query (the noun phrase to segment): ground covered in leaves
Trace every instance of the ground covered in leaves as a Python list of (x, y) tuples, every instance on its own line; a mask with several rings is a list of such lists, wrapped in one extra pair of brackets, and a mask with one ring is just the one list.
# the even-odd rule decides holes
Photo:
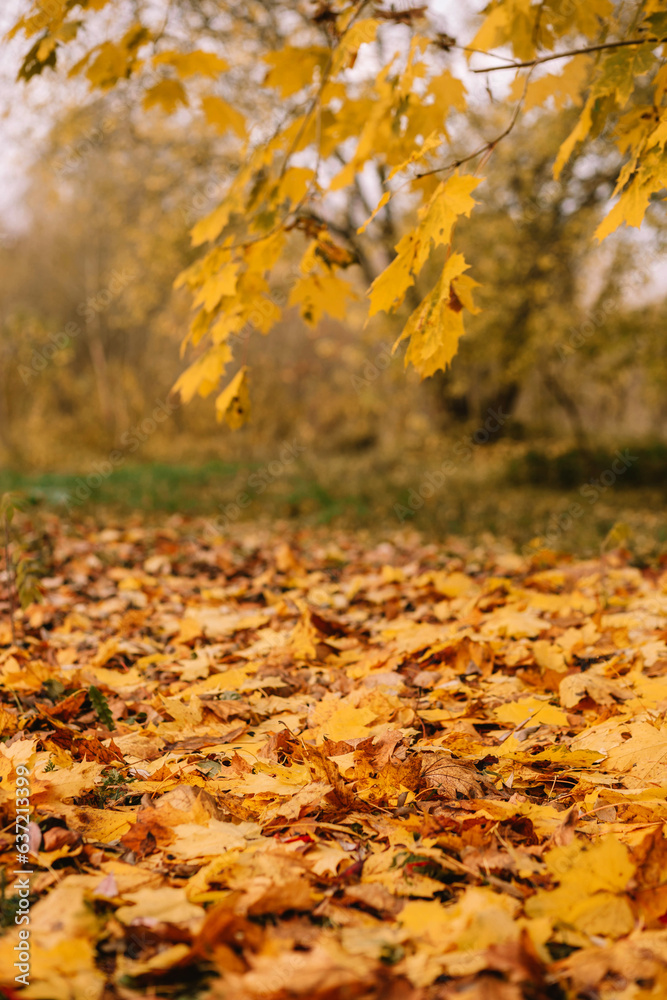
[(336, 531), (299, 533), (248, 527), (231, 538), (207, 539), (200, 524), (175, 518), (158, 527), (48, 524), (54, 555), (41, 604), (30, 606), (19, 620), (16, 645), (7, 624), (0, 624), (2, 862), (6, 868), (0, 960), (8, 997), (13, 997), (16, 925), (14, 813), (17, 774), (30, 770), (31, 985), (22, 995), (49, 1000), (100, 1000), (156, 996), (246, 1000), (376, 998), (384, 1000), (595, 998), (631, 1000), (667, 996), (667, 723), (667, 575), (660, 567), (637, 569), (619, 552), (585, 563), (541, 551), (530, 560), (490, 546), (470, 549), (461, 541), (424, 545), (408, 534), (380, 543)]

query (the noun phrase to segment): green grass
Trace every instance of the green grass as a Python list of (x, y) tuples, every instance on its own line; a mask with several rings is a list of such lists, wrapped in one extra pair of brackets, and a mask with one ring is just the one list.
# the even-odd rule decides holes
[[(539, 544), (584, 556), (598, 556), (609, 530), (620, 521), (630, 527), (629, 547), (639, 563), (660, 558), (667, 549), (667, 517), (663, 479), (657, 472), (663, 456), (654, 451), (644, 455), (593, 501), (581, 491), (611, 465), (614, 452), (595, 455), (592, 466), (571, 455), (561, 464), (538, 461), (528, 452), (520, 457), (495, 454), (489, 449), (448, 479), (417, 511), (409, 511), (409, 499), (424, 481), (424, 475), (438, 465), (416, 456), (385, 460), (373, 455), (352, 458), (335, 455), (292, 464), (262, 489), (252, 488), (252, 473), (267, 464), (213, 461), (196, 467), (160, 463), (121, 467), (102, 481), (81, 504), (67, 504), (67, 497), (74, 498), (85, 476), (0, 471), (0, 491), (17, 490), (27, 495), (37, 509), (52, 510), (74, 520), (91, 517), (99, 522), (140, 511), (149, 519), (175, 513), (215, 520), (221, 533), (230, 533), (240, 521), (287, 519), (299, 526), (333, 525), (368, 530), (374, 535), (415, 529), (440, 543), (452, 535), (473, 541), (499, 539), (524, 552)], [(235, 500), (244, 493), (250, 498), (245, 507), (234, 510)]]
[[(74, 508), (88, 514), (95, 507), (116, 506), (121, 508), (137, 510), (186, 511), (193, 514), (210, 513), (212, 495), (232, 483), (242, 467), (237, 463), (210, 462), (199, 467), (173, 466), (161, 463), (127, 466), (114, 471), (90, 492), (90, 496), (80, 504), (74, 504)], [(0, 492), (15, 490), (26, 494), (31, 502), (43, 503), (55, 509), (67, 509), (68, 498), (77, 501), (77, 491), (91, 474), (28, 474), (4, 470), (0, 474)]]

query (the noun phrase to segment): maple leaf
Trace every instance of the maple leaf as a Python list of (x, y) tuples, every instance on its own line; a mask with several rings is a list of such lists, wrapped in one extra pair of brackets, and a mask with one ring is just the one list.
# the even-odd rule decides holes
[(431, 789), (448, 798), (467, 797), (479, 797), (483, 791), (479, 773), (471, 766), (457, 760), (447, 753), (441, 754), (425, 754), (422, 760), (422, 774), (425, 787)]
[(219, 422), (224, 418), (229, 426), (233, 428), (240, 426), (248, 420), (249, 408), (249, 399), (247, 381), (247, 369), (244, 365), (239, 371), (226, 388), (216, 399), (216, 410)]

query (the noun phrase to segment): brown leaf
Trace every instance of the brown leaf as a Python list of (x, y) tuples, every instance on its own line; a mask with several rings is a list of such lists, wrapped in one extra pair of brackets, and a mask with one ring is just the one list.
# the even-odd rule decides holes
[(423, 754), (421, 761), (422, 784), (424, 788), (435, 790), (444, 797), (453, 798), (463, 797), (470, 798), (482, 797), (482, 784), (479, 774), (473, 766), (453, 758), (450, 754), (444, 752), (437, 754)]
[(45, 852), (51, 852), (66, 846), (73, 848), (80, 846), (82, 842), (81, 835), (74, 831), (61, 827), (56, 826), (51, 828), (42, 834), (42, 845), (41, 849)]

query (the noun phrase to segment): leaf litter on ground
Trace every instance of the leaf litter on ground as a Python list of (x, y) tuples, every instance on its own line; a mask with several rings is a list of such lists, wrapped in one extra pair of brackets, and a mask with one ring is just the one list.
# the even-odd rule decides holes
[(0, 796), (4, 816), (0, 847), (6, 872), (0, 961), (7, 990), (14, 989), (15, 786), (20, 764), (30, 770), (31, 984), (25, 996), (50, 1000), (196, 996), (209, 999), (386, 998), (393, 1000), (590, 997), (619, 1000), (667, 995), (667, 628), (667, 571), (632, 566), (623, 550), (583, 562), (545, 550), (523, 557), (492, 543), (470, 549), (461, 539), (426, 545), (409, 532), (380, 543), (346, 532), (249, 526), (226, 538), (209, 538), (202, 523), (175, 517), (160, 527), (140, 523), (106, 528), (51, 522), (54, 566), (42, 582), (45, 598), (16, 615), (21, 642), (13, 645), (10, 623), (0, 624)]

